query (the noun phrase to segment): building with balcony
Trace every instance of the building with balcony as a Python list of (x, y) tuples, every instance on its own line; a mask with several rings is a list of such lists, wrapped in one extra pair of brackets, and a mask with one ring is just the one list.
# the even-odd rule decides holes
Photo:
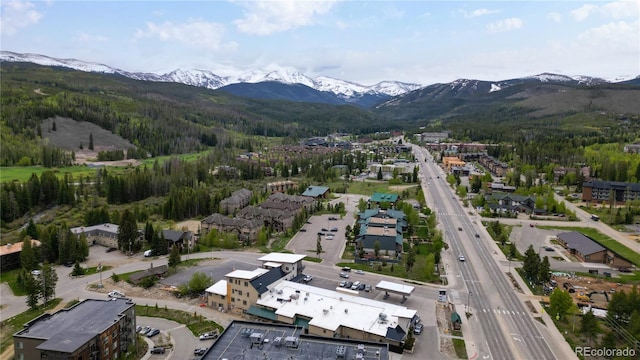
[(93, 360), (109, 360), (122, 358), (130, 347), (135, 347), (136, 337), (136, 326), (135, 305), (130, 299), (119, 299), (106, 300), (88, 299), (78, 303), (69, 308), (62, 309), (52, 314), (46, 313), (25, 324), (23, 329), (13, 335), (16, 360), (44, 359)]

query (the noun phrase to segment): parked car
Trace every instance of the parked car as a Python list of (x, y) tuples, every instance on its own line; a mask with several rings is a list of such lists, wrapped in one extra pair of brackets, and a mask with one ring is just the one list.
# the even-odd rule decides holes
[(307, 283), (313, 280), (313, 276), (309, 275), (305, 275), (303, 278), (303, 282)]
[(545, 249), (545, 251), (550, 251), (548, 252), (554, 251), (554, 248), (549, 246), (547, 246), (543, 249)]
[(199, 337), (200, 340), (204, 340), (215, 339), (219, 336), (218, 335), (216, 332), (208, 332), (201, 334)]
[(149, 338), (153, 337), (154, 336), (159, 334), (160, 333), (159, 329), (154, 328), (152, 329), (145, 335)]
[(205, 354), (207, 350), (207, 348), (198, 348), (194, 350), (194, 355), (196, 355), (201, 356)]
[(115, 290), (108, 293), (108, 297), (113, 298), (124, 298), (125, 296), (125, 294), (121, 292)]
[(352, 287), (353, 283), (354, 282), (348, 281), (347, 281), (345, 285), (345, 288), (350, 289)]
[(112, 252), (118, 250), (114, 247), (108, 247), (106, 250), (107, 254), (109, 252)]
[(153, 354), (164, 354), (165, 352), (165, 348), (160, 346), (155, 346), (155, 347), (151, 349), (150, 353)]
[(322, 228), (321, 231), (324, 232), (328, 232), (328, 229), (324, 228)]
[(138, 325), (137, 324), (135, 332), (138, 333), (140, 333), (142, 330), (143, 329), (142, 326)]
[(414, 334), (418, 335), (422, 333), (423, 329), (423, 324), (419, 323), (415, 325), (414, 330)]
[(333, 235), (329, 234), (330, 235), (326, 235), (325, 240), (332, 240), (334, 239)]
[(370, 292), (372, 288), (371, 285), (367, 284), (366, 283), (364, 290), (366, 292)]
[(332, 216), (331, 215), (328, 219), (333, 221), (338, 220), (337, 217)]
[(304, 228), (302, 228), (298, 231), (303, 232), (305, 232), (308, 231)]
[(339, 286), (341, 287), (345, 287), (346, 285), (346, 281), (342, 280), (344, 281), (340, 281)]
[(153, 255), (153, 250), (146, 250), (144, 253), (144, 257), (152, 257)]
[(361, 291), (365, 289), (366, 285), (367, 284), (362, 283), (358, 285), (357, 290)]
[(145, 326), (139, 333), (142, 335), (146, 335), (152, 328), (149, 326)]
[(344, 272), (342, 272), (338, 275), (342, 278), (349, 278), (349, 275), (346, 273)]
[(359, 269), (354, 272), (357, 274), (363, 275), (364, 273), (364, 271), (363, 270), (359, 270)]
[(338, 228), (336, 227), (334, 227), (329, 230), (332, 232), (337, 232), (338, 230)]
[(351, 268), (349, 267), (344, 267), (343, 266), (342, 271), (346, 272), (350, 272), (351, 270)]

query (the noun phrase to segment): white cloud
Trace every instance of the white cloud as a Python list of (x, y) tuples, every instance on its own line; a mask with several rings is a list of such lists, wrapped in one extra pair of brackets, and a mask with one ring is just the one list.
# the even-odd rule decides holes
[(279, 0), (281, 1), (253, 1), (241, 3), (245, 9), (244, 18), (233, 21), (234, 23), (241, 32), (258, 35), (266, 35), (308, 25), (313, 24), (316, 16), (328, 13), (337, 0), (313, 1)]
[(562, 19), (562, 15), (560, 13), (554, 12), (550, 12), (552, 13), (547, 14), (547, 19), (548, 19), (556, 23), (561, 23)]
[(473, 11), (469, 12), (465, 11), (466, 10), (461, 10), (465, 18), (472, 18), (493, 14), (500, 13), (500, 10), (491, 10), (483, 8), (481, 9), (477, 9)]
[(597, 8), (597, 6), (590, 4), (586, 4), (579, 8), (575, 9), (571, 11), (571, 15), (575, 20), (580, 21), (584, 20), (592, 14)]
[(623, 21), (618, 21), (591, 28), (579, 35), (578, 39), (586, 45), (588, 44), (595, 48), (606, 49), (611, 50), (616, 49), (624, 49), (629, 51), (633, 51), (637, 54), (639, 50), (638, 39), (638, 35), (640, 32), (640, 27), (638, 22), (631, 23), (627, 23)]
[(38, 23), (42, 17), (42, 13), (36, 10), (34, 3), (23, 1), (14, 1), (10, 0), (0, 2), (0, 32), (4, 35), (12, 35), (16, 33), (19, 28), (23, 28)]
[(504, 32), (512, 30), (521, 28), (523, 24), (522, 20), (518, 18), (510, 18), (490, 23), (486, 26), (487, 32), (491, 33)]
[(174, 41), (185, 44), (189, 46), (204, 48), (212, 50), (218, 50), (222, 48), (235, 49), (238, 45), (234, 43), (223, 44), (222, 39), (225, 29), (223, 25), (199, 20), (190, 20), (184, 23), (175, 23), (168, 21), (161, 24), (150, 22), (146, 23), (146, 29), (137, 29), (135, 36), (136, 39), (150, 38), (156, 38), (162, 41)]
[(618, 19), (629, 18), (638, 18), (640, 11), (640, 1), (636, 0), (625, 0), (621, 1), (617, 1), (598, 6), (599, 5), (588, 4), (571, 11), (571, 15), (575, 20), (582, 21), (595, 14), (601, 15), (606, 18)]

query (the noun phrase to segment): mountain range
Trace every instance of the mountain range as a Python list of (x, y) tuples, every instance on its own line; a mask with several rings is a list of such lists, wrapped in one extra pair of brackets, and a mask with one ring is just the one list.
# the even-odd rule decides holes
[[(380, 108), (392, 106), (399, 103), (407, 103), (419, 98), (423, 100), (427, 98), (433, 100), (443, 97), (451, 98), (498, 92), (517, 85), (528, 84), (542, 84), (557, 83), (570, 86), (592, 86), (613, 83), (605, 79), (587, 76), (571, 76), (547, 73), (520, 78), (498, 81), (488, 81), (465, 79), (459, 79), (450, 83), (425, 85), (395, 81), (385, 81), (369, 86), (324, 76), (310, 77), (292, 68), (277, 67), (267, 70), (254, 70), (242, 72), (234, 76), (220, 76), (209, 70), (197, 69), (185, 70), (179, 69), (163, 74), (131, 72), (102, 64), (72, 59), (60, 59), (38, 54), (25, 54), (6, 51), (0, 51), (0, 61), (35, 63), (40, 65), (62, 67), (88, 72), (120, 75), (137, 80), (180, 83), (193, 86), (219, 90), (243, 97), (323, 103), (335, 105), (353, 104), (363, 108)], [(622, 83), (638, 84), (640, 77)]]

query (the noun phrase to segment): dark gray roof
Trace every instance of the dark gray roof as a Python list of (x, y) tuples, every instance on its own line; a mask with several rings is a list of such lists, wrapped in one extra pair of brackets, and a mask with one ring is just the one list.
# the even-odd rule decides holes
[(278, 280), (282, 278), (286, 275), (283, 270), (279, 267), (272, 269), (266, 273), (252, 280), (251, 279), (251, 284), (257, 291), (259, 295), (260, 295), (268, 291), (268, 286)]
[(590, 238), (578, 232), (574, 231), (572, 232), (562, 233), (558, 234), (558, 238), (567, 244), (570, 249), (573, 249), (583, 255), (588, 255), (600, 252), (607, 249), (602, 246)]
[[(338, 347), (343, 346), (345, 354), (345, 359), (354, 359), (359, 344), (364, 344), (369, 356), (364, 358), (371, 358), (378, 352), (375, 358), (379, 360), (390, 360), (388, 343), (367, 342), (359, 340), (304, 335), (304, 328), (300, 326), (252, 322), (234, 320), (223, 332), (202, 358), (204, 360), (234, 359), (255, 360), (264, 360), (267, 353), (269, 359), (307, 360), (312, 359), (335, 359)], [(269, 341), (260, 346), (250, 346), (251, 339), (240, 335), (247, 329), (251, 329), (248, 333), (263, 333)], [(299, 337), (299, 347), (295, 350), (283, 345), (286, 337)], [(281, 337), (281, 347), (275, 344), (276, 337)]]
[(398, 324), (395, 328), (389, 327), (388, 326), (387, 331), (386, 338), (395, 341), (401, 341), (405, 338), (406, 332)]
[(623, 191), (627, 190), (636, 191), (640, 191), (640, 183), (631, 183), (611, 181), (592, 180), (587, 182), (583, 182), (583, 187), (590, 187), (598, 189), (610, 189)]
[(87, 299), (68, 309), (63, 309), (51, 315), (47, 314), (35, 319), (29, 323), (25, 324), (25, 328), (14, 335), (16, 337), (47, 339), (36, 348), (36, 349), (71, 353), (90, 340), (111, 326), (122, 317), (124, 312), (135, 304), (128, 299), (101, 300), (93, 299)]
[(164, 230), (163, 230), (163, 234), (165, 239), (168, 241), (175, 243), (181, 241), (190, 239), (192, 237), (192, 233), (189, 231)]
[(378, 241), (380, 242), (380, 248), (382, 251), (387, 250), (391, 250), (395, 251), (397, 245), (395, 236), (371, 235), (362, 235), (357, 237), (356, 242), (361, 243), (363, 248), (369, 249), (373, 249), (375, 246), (375, 242)]

